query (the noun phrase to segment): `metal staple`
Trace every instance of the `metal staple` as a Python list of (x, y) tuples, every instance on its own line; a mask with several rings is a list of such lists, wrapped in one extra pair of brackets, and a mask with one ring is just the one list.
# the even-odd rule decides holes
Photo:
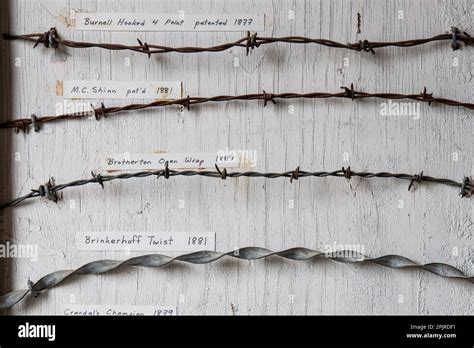
[(324, 258), (343, 263), (372, 263), (396, 269), (409, 268), (427, 271), (439, 276), (452, 279), (462, 279), (474, 283), (474, 276), (468, 276), (458, 269), (448, 264), (440, 263), (419, 264), (405, 257), (397, 255), (387, 255), (375, 258), (369, 258), (364, 255), (353, 250), (339, 250), (331, 252), (323, 252), (306, 248), (298, 247), (276, 252), (260, 247), (247, 247), (224, 253), (212, 251), (200, 251), (173, 257), (157, 254), (146, 255), (130, 258), (124, 261), (110, 260), (101, 260), (88, 263), (75, 270), (64, 270), (51, 273), (41, 278), (35, 283), (28, 281), (28, 289), (10, 292), (0, 297), (0, 308), (9, 308), (21, 301), (30, 293), (36, 297), (43, 292), (55, 287), (72, 276), (80, 274), (101, 274), (127, 266), (155, 268), (164, 266), (173, 262), (180, 261), (196, 264), (204, 264), (214, 262), (226, 256), (249, 261), (275, 256), (296, 261), (308, 261), (313, 259)]

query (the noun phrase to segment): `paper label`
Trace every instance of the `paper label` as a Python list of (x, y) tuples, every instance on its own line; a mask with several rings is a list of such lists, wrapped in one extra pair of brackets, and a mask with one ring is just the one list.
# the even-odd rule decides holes
[(75, 30), (106, 31), (187, 31), (193, 32), (216, 31), (265, 31), (264, 14), (189, 14), (182, 11), (180, 13), (168, 14), (128, 13), (75, 13)]
[(122, 305), (113, 305), (109, 306), (105, 305), (93, 305), (71, 304), (61, 306), (59, 315), (74, 316), (172, 316), (177, 315), (176, 307), (172, 306), (144, 306)]
[(226, 168), (239, 167), (239, 159), (235, 154), (231, 153), (224, 154), (219, 153), (215, 154), (211, 153), (160, 153), (158, 154), (128, 154), (108, 155), (102, 160), (101, 169), (107, 171), (149, 170), (156, 170), (163, 169), (167, 161), (169, 169), (214, 169), (216, 163), (219, 167)]
[(64, 81), (57, 81), (56, 86), (56, 92), (58, 96), (62, 96), (67, 99), (150, 99), (159, 100), (180, 99), (182, 96), (182, 81), (101, 81), (79, 80), (66, 80)]
[(76, 236), (76, 240), (77, 250), (84, 251), (151, 251), (156, 252), (169, 251), (190, 252), (194, 251), (209, 250), (215, 251), (215, 233), (192, 233), (182, 232), (158, 233), (148, 232), (144, 233), (128, 232), (79, 232)]

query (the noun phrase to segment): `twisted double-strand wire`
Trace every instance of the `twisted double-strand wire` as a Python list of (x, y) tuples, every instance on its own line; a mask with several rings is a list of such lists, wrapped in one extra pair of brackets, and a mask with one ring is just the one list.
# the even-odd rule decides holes
[(422, 93), (414, 94), (384, 93), (369, 93), (355, 90), (353, 84), (349, 87), (340, 87), (343, 91), (335, 93), (322, 92), (300, 93), (280, 93), (276, 94), (272, 93), (258, 93), (232, 96), (228, 95), (224, 95), (209, 97), (189, 97), (171, 100), (159, 100), (144, 104), (132, 104), (121, 106), (109, 107), (105, 107), (103, 102), (99, 108), (92, 107), (91, 112), (80, 112), (70, 113), (54, 116), (48, 116), (38, 117), (34, 114), (29, 118), (25, 118), (7, 121), (0, 124), (0, 128), (12, 128), (17, 132), (21, 131), (28, 132), (31, 125), (36, 132), (40, 130), (40, 124), (64, 120), (79, 119), (93, 116), (98, 121), (103, 117), (116, 113), (126, 111), (135, 111), (149, 108), (162, 107), (173, 105), (179, 105), (185, 107), (189, 110), (191, 105), (218, 102), (262, 100), (264, 108), (268, 102), (276, 103), (276, 99), (318, 99), (341, 98), (355, 100), (373, 98), (389, 100), (396, 100), (407, 99), (419, 102), (424, 102), (430, 104), (437, 103), (449, 106), (463, 107), (474, 111), (474, 103), (462, 102), (445, 98), (433, 97), (433, 93), (428, 93), (425, 87)]
[(452, 279), (462, 279), (474, 283), (474, 276), (469, 276), (453, 266), (442, 263), (419, 264), (403, 256), (395, 255), (387, 255), (375, 258), (369, 258), (355, 250), (340, 250), (329, 252), (323, 252), (306, 248), (298, 247), (277, 252), (259, 247), (247, 247), (224, 253), (212, 251), (200, 251), (173, 257), (157, 254), (153, 254), (135, 257), (123, 261), (111, 260), (101, 260), (88, 263), (75, 270), (64, 270), (51, 273), (43, 277), (36, 282), (28, 281), (28, 289), (10, 292), (0, 297), (0, 308), (7, 308), (16, 304), (30, 294), (36, 297), (45, 291), (57, 286), (64, 281), (74, 275), (95, 274), (101, 274), (127, 266), (154, 268), (161, 267), (177, 261), (181, 261), (194, 264), (204, 264), (214, 262), (226, 256), (249, 261), (275, 256), (297, 261), (307, 261), (313, 259), (324, 258), (343, 263), (374, 263), (379, 265), (397, 269), (407, 268), (427, 271), (439, 276)]
[(427, 182), (441, 184), (459, 188), (461, 197), (467, 197), (471, 196), (474, 190), (474, 183), (469, 177), (465, 177), (461, 183), (450, 179), (432, 177), (422, 174), (412, 174), (381, 172), (360, 172), (354, 171), (349, 167), (329, 172), (327, 171), (312, 172), (300, 170), (299, 166), (295, 170), (278, 173), (272, 172), (265, 173), (252, 171), (239, 172), (239, 171), (227, 172), (227, 169), (220, 169), (216, 164), (216, 171), (202, 170), (184, 170), (178, 171), (169, 169), (167, 161), (164, 169), (152, 171), (144, 171), (132, 173), (123, 173), (115, 175), (104, 175), (92, 173), (92, 177), (88, 179), (77, 180), (64, 184), (55, 184), (54, 179), (50, 179), (46, 184), (40, 185), (38, 189), (34, 189), (26, 195), (22, 196), (0, 205), (0, 211), (20, 204), (25, 201), (37, 197), (44, 197), (55, 202), (58, 200), (57, 192), (61, 191), (69, 187), (74, 187), (81, 186), (93, 183), (99, 183), (104, 189), (104, 183), (115, 180), (121, 180), (133, 178), (143, 178), (153, 176), (158, 178), (163, 177), (167, 179), (177, 176), (190, 177), (196, 176), (222, 179), (243, 177), (256, 178), (260, 177), (269, 179), (282, 178), (289, 178), (291, 182), (300, 178), (309, 177), (317, 177), (321, 178), (330, 177), (340, 177), (348, 179), (352, 177), (369, 178), (393, 178), (411, 181), (408, 190), (409, 190), (417, 183)]
[(6, 40), (23, 40), (34, 42), (33, 48), (42, 43), (46, 47), (56, 48), (63, 46), (74, 48), (98, 48), (110, 50), (126, 50), (146, 54), (150, 57), (153, 54), (160, 54), (173, 52), (178, 53), (220, 52), (230, 49), (234, 47), (245, 48), (248, 56), (249, 51), (263, 45), (278, 43), (303, 44), (315, 44), (328, 47), (375, 53), (375, 49), (392, 46), (393, 47), (406, 48), (426, 44), (431, 42), (446, 41), (451, 41), (451, 49), (456, 50), (461, 48), (461, 42), (467, 46), (474, 43), (474, 38), (464, 31), (460, 31), (457, 27), (452, 27), (450, 33), (445, 33), (428, 38), (415, 39), (393, 42), (371, 42), (367, 40), (360, 40), (356, 43), (342, 43), (326, 39), (317, 39), (298, 36), (276, 37), (261, 37), (254, 33), (247, 32), (247, 36), (236, 41), (209, 47), (170, 47), (161, 45), (149, 44), (138, 39), (138, 45), (129, 45), (109, 43), (99, 43), (74, 41), (60, 38), (55, 28), (53, 28), (43, 33), (21, 34), (23, 35), (5, 33), (2, 37)]

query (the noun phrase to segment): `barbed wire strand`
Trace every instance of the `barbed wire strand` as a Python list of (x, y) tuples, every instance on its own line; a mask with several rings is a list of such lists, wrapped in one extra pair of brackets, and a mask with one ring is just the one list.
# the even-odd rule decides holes
[(195, 264), (205, 264), (214, 262), (224, 257), (231, 257), (243, 260), (253, 261), (272, 256), (276, 256), (295, 261), (307, 261), (321, 258), (325, 258), (342, 263), (371, 263), (395, 269), (402, 269), (406, 268), (427, 271), (439, 276), (451, 279), (460, 279), (474, 283), (474, 276), (469, 276), (453, 266), (442, 263), (419, 264), (403, 256), (395, 255), (387, 255), (374, 258), (370, 258), (354, 250), (340, 250), (328, 252), (323, 252), (307, 248), (297, 247), (277, 252), (259, 247), (246, 247), (224, 253), (212, 251), (199, 251), (174, 257), (158, 254), (152, 254), (129, 258), (123, 261), (113, 260), (101, 260), (88, 263), (74, 270), (64, 270), (51, 273), (41, 278), (35, 283), (28, 279), (27, 289), (10, 292), (0, 297), (0, 308), (9, 308), (16, 304), (30, 294), (34, 297), (38, 297), (42, 293), (59, 285), (74, 275), (101, 274), (127, 266), (158, 268), (179, 261)]
[(13, 128), (17, 133), (21, 131), (28, 133), (31, 125), (37, 133), (41, 124), (63, 120), (79, 119), (83, 118), (92, 117), (98, 121), (102, 118), (114, 113), (175, 105), (183, 106), (189, 110), (191, 105), (219, 102), (240, 101), (262, 100), (265, 108), (268, 102), (276, 104), (276, 99), (282, 99), (286, 100), (295, 99), (318, 99), (341, 98), (355, 100), (373, 98), (388, 100), (398, 100), (405, 99), (428, 103), (428, 104), (437, 103), (449, 106), (463, 107), (474, 111), (474, 103), (469, 103), (461, 102), (444, 98), (433, 97), (433, 93), (428, 93), (425, 87), (422, 93), (416, 94), (380, 93), (369, 93), (355, 90), (353, 84), (349, 87), (340, 87), (343, 91), (336, 93), (321, 92), (301, 93), (283, 93), (275, 94), (267, 92), (232, 96), (228, 95), (224, 95), (209, 97), (192, 97), (188, 96), (185, 98), (169, 100), (159, 100), (143, 104), (131, 104), (122, 106), (106, 107), (103, 102), (98, 109), (91, 104), (91, 111), (70, 113), (54, 116), (47, 116), (39, 117), (35, 115), (25, 118), (7, 121), (0, 124), (0, 128)]
[(474, 190), (474, 182), (468, 177), (464, 177), (463, 181), (459, 182), (449, 179), (432, 177), (424, 175), (422, 171), (420, 174), (412, 174), (381, 172), (360, 172), (354, 171), (349, 167), (330, 172), (326, 171), (312, 172), (300, 170), (299, 166), (295, 170), (278, 173), (274, 172), (265, 173), (252, 171), (238, 172), (240, 171), (227, 172), (227, 169), (222, 170), (216, 165), (216, 171), (202, 170), (182, 170), (178, 171), (169, 169), (167, 161), (164, 169), (152, 171), (143, 171), (131, 173), (122, 173), (115, 175), (104, 175), (92, 173), (92, 177), (88, 179), (77, 180), (64, 184), (55, 184), (54, 179), (50, 178), (48, 182), (27, 194), (0, 205), (0, 211), (10, 207), (16, 206), (27, 200), (37, 197), (43, 197), (54, 202), (58, 201), (57, 193), (69, 187), (76, 187), (94, 183), (98, 184), (104, 189), (104, 183), (115, 180), (121, 180), (133, 178), (143, 178), (153, 176), (158, 178), (162, 177), (166, 179), (179, 176), (186, 177), (191, 177), (196, 176), (222, 179), (243, 177), (275, 179), (276, 178), (289, 178), (291, 182), (300, 178), (309, 177), (317, 177), (321, 178), (330, 177), (342, 177), (348, 179), (352, 177), (369, 178), (393, 178), (411, 181), (407, 190), (411, 190), (415, 183), (427, 182), (446, 185), (460, 188), (460, 193), (461, 197), (470, 197)]
[(139, 53), (145, 54), (150, 58), (152, 54), (160, 54), (173, 52), (180, 53), (221, 52), (236, 47), (245, 48), (247, 56), (250, 51), (263, 45), (278, 43), (301, 44), (315, 44), (328, 47), (345, 49), (362, 52), (369, 52), (375, 55), (375, 49), (379, 49), (385, 47), (392, 47), (407, 48), (422, 45), (433, 42), (446, 41), (451, 41), (451, 48), (456, 51), (462, 47), (461, 43), (468, 46), (474, 43), (474, 39), (467, 33), (455, 27), (451, 27), (451, 31), (428, 38), (415, 39), (392, 42), (373, 42), (366, 40), (360, 40), (355, 43), (342, 43), (326, 39), (317, 39), (298, 36), (276, 37), (261, 37), (254, 33), (247, 32), (246, 36), (236, 41), (222, 44), (210, 47), (172, 47), (150, 44), (137, 38), (138, 45), (131, 45), (108, 43), (98, 43), (74, 41), (60, 38), (55, 27), (43, 33), (19, 34), (15, 34), (3, 33), (3, 40), (22, 40), (29, 41), (34, 43), (33, 48), (37, 47), (39, 44), (43, 44), (46, 48), (52, 48), (56, 49), (62, 46), (73, 48), (98, 48), (110, 50), (127, 50)]

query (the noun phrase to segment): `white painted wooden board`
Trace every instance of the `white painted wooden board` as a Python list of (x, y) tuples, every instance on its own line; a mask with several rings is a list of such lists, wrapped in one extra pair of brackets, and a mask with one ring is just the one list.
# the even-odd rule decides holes
[[(241, 179), (224, 181), (202, 178), (159, 180), (153, 178), (107, 183), (104, 191), (96, 185), (66, 190), (59, 204), (39, 199), (7, 211), (3, 217), (3, 239), (18, 243), (38, 244), (40, 253), (36, 263), (23, 259), (3, 259), (2, 291), (25, 288), (28, 278), (35, 280), (52, 271), (74, 268), (100, 258), (124, 259), (123, 252), (76, 252), (75, 234), (79, 231), (216, 231), (216, 250), (226, 251), (237, 247), (255, 245), (277, 250), (297, 246), (324, 248), (325, 244), (362, 244), (367, 255), (401, 254), (422, 263), (447, 262), (473, 275), (473, 200), (459, 198), (454, 188), (422, 184), (413, 192), (407, 192), (407, 183), (391, 180), (301, 179), (290, 184), (289, 180)], [(205, 105), (180, 113), (175, 107), (117, 115), (98, 122), (90, 120), (61, 122), (44, 126), (40, 133), (27, 135), (1, 131), (2, 200), (28, 192), (53, 176), (61, 183), (90, 176), (90, 171), (99, 167), (102, 156), (108, 153), (195, 152), (213, 152), (224, 148), (257, 150), (257, 171), (280, 171), (300, 167), (306, 170), (333, 170), (350, 165), (352, 169), (419, 173), (459, 180), (473, 173), (473, 112), (460, 108), (420, 105), (421, 119), (379, 116), (379, 101), (285, 101), (263, 108), (263, 103), (249, 102)], [(424, 86), (436, 95), (473, 102), (474, 47), (453, 52), (447, 42), (406, 49), (386, 48), (373, 55), (318, 46), (277, 44), (258, 48), (246, 58), (244, 49), (189, 55), (170, 54), (148, 58), (143, 54), (92, 49), (70, 50), (62, 62), (49, 50), (23, 42), (2, 42), (2, 99), (2, 119), (53, 113), (62, 99), (54, 94), (55, 81), (77, 79), (183, 81), (184, 94), (204, 96), (261, 92), (285, 92), (334, 91), (353, 82), (360, 90), (377, 91), (421, 92)], [(100, 276), (81, 276), (40, 296), (15, 306), (8, 314), (55, 314), (68, 303), (97, 305), (177, 306), (178, 314), (473, 314), (472, 284), (461, 281), (451, 281), (422, 271), (398, 271), (373, 265), (349, 265), (326, 261), (294, 262), (274, 258), (255, 262), (224, 260), (208, 265), (177, 264), (160, 269), (129, 269)], [(267, 28), (263, 34), (273, 36), (296, 35), (328, 38), (343, 42), (411, 39), (441, 34), (454, 25), (473, 34), (474, 1), (449, 1), (303, 0), (228, 1), (22, 0), (2, 2), (2, 29), (17, 33), (42, 32), (56, 25), (60, 35), (76, 40), (135, 44), (138, 36), (145, 42), (169, 45), (211, 45), (238, 39), (246, 33), (76, 32), (64, 24), (70, 8), (96, 12), (229, 13), (257, 12), (266, 14)], [(361, 34), (356, 34), (357, 12), (362, 14)], [(122, 103), (110, 100), (106, 106)]]

